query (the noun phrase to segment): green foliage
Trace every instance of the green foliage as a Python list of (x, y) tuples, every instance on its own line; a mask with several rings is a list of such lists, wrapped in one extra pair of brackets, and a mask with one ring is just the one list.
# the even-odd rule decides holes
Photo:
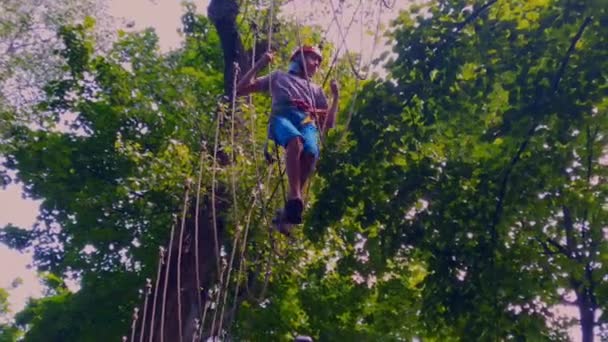
[[(223, 62), (219, 39), (209, 22), (189, 8), (183, 18), (185, 42), (182, 48), (166, 55), (159, 54), (153, 30), (122, 35), (108, 54), (94, 55), (90, 23), (60, 29), (65, 48), (57, 53), (66, 61), (68, 76), (47, 83), (46, 97), (37, 108), (41, 117), (50, 118), (35, 129), (18, 123), (7, 126), (12, 145), (5, 164), (16, 172), (30, 197), (42, 200), (39, 222), (31, 232), (10, 226), (0, 231), (0, 240), (16, 249), (33, 249), (37, 268), (46, 272), (47, 297), (33, 301), (15, 319), (28, 341), (115, 340), (129, 330), (131, 309), (142, 304), (136, 290), (155, 274), (158, 246), (166, 245), (170, 229), (182, 202), (184, 184), (196, 180), (201, 159), (205, 192), (213, 178), (230, 189), (231, 208), (223, 213), (228, 234), (222, 243), (228, 256), (236, 248), (231, 241), (240, 228), (249, 227), (244, 267), (268, 288), (250, 287), (229, 331), (234, 340), (291, 340), (294, 333), (307, 334), (318, 340), (405, 341), (417, 337), (430, 341), (507, 340), (566, 341), (565, 323), (549, 312), (570, 290), (586, 308), (608, 310), (606, 217), (606, 169), (600, 160), (605, 153), (608, 105), (607, 83), (606, 14), (598, 2), (536, 1), (491, 1), (482, 6), (468, 1), (435, 0), (408, 8), (391, 26), (395, 57), (387, 62), (387, 80), (354, 81), (347, 59), (338, 60), (334, 69), (343, 87), (339, 127), (325, 138), (321, 160), (310, 193), (305, 228), (295, 230), (296, 244), (270, 238), (264, 213), (281, 204), (281, 195), (269, 198), (274, 186), (280, 188), (276, 174), (259, 183), (272, 169), (263, 165), (260, 152), (266, 133), (268, 98), (256, 95), (250, 103), (239, 103), (235, 122), (229, 106), (217, 103), (223, 88)], [(222, 124), (218, 140), (231, 164), (220, 169), (213, 162), (216, 118)], [(295, 26), (284, 23), (282, 33), (289, 42), (278, 54), (278, 66), (295, 44)], [(66, 276), (81, 280), (81, 290), (71, 294), (63, 283)], [(269, 201), (263, 208), (253, 198), (257, 190)], [(319, 40), (312, 30), (302, 30), (304, 40)], [(239, 129), (232, 137), (232, 123)]]
[(9, 294), (7, 290), (3, 288), (0, 288), (0, 342), (12, 342), (17, 341), (21, 334), (18, 328), (14, 326), (12, 322), (9, 318), (10, 311), (9, 306), (8, 300)]
[[(583, 287), (572, 287), (570, 281), (584, 278), (583, 271), (597, 260), (606, 244), (599, 227), (607, 225), (603, 216), (590, 216), (594, 203), (605, 203), (606, 197), (599, 184), (605, 175), (599, 163), (605, 138), (592, 134), (606, 129), (602, 109), (607, 93), (600, 70), (606, 67), (605, 31), (594, 7), (555, 1), (519, 2), (497, 2), (483, 9), (465, 2), (434, 1), (401, 14), (393, 29), (396, 57), (388, 63), (390, 82), (368, 85), (350, 127), (348, 142), (326, 151), (320, 169), (324, 179), (308, 233), (315, 240), (327, 239), (329, 234), (338, 234), (354, 245), (359, 234), (365, 238), (370, 260), (354, 267), (356, 271), (372, 269), (380, 280), (388, 263), (402, 254), (410, 262), (422, 262), (428, 273), (418, 294), (422, 303), (417, 334), (437, 334), (438, 327), (449, 326), (460, 339), (491, 340), (498, 336), (525, 337), (535, 340), (557, 340), (563, 333), (559, 324), (550, 329), (544, 322), (551, 316), (539, 303), (553, 305), (562, 302), (560, 287), (582, 293)], [(575, 233), (584, 243), (563, 248), (579, 256), (573, 261), (547, 244), (557, 241), (565, 246), (566, 232), (579, 228), (566, 228), (561, 210), (568, 208), (579, 225), (593, 217), (589, 227)], [(598, 289), (606, 287), (604, 269), (593, 265), (592, 285)], [(589, 169), (583, 155), (592, 156)], [(575, 38), (581, 29), (585, 29), (580, 39)], [(594, 16), (588, 26), (584, 18)]]
[(137, 300), (131, 291), (124, 291), (125, 288), (134, 288), (138, 286), (139, 278), (132, 274), (124, 274), (100, 272), (100, 279), (82, 281), (83, 290), (76, 293), (69, 292), (59, 277), (47, 274), (46, 281), (47, 285), (53, 288), (52, 295), (39, 299), (30, 300), (27, 307), (15, 317), (16, 325), (27, 330), (25, 337), (27, 341), (64, 341), (68, 340), (93, 341), (110, 340), (122, 335), (128, 328), (130, 322), (124, 318), (131, 312), (131, 307)]
[[(59, 31), (66, 47), (58, 52), (66, 61), (70, 77), (50, 82), (46, 89), (48, 99), (39, 105), (41, 115), (48, 113), (55, 119), (36, 129), (15, 122), (11, 130), (11, 140), (15, 143), (4, 165), (15, 170), (29, 197), (42, 200), (39, 222), (30, 232), (11, 226), (2, 229), (2, 241), (17, 249), (33, 249), (35, 266), (41, 271), (48, 271), (58, 276), (48, 278), (51, 297), (33, 301), (19, 317), (18, 324), (28, 328), (27, 340), (113, 340), (128, 330), (126, 319), (136, 302), (137, 289), (156, 269), (158, 247), (166, 243), (173, 216), (180, 202), (185, 179), (193, 176), (201, 141), (210, 135), (213, 105), (221, 89), (220, 56), (217, 35), (211, 30), (199, 40), (188, 39), (182, 54), (160, 55), (156, 36), (151, 30), (125, 35), (106, 56), (94, 56), (89, 25), (76, 25)], [(82, 289), (76, 294), (69, 293), (57, 282), (66, 277), (81, 281)], [(107, 338), (98, 336), (100, 323), (115, 320), (115, 325), (103, 332)], [(211, 25), (199, 16), (200, 25)], [(80, 325), (75, 330), (71, 324)]]

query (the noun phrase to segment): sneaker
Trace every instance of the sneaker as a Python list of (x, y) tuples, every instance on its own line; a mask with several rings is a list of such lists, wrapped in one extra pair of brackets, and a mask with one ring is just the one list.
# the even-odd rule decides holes
[(285, 206), (285, 210), (287, 222), (293, 224), (302, 224), (302, 214), (304, 207), (303, 201), (299, 198), (295, 198), (288, 200)]

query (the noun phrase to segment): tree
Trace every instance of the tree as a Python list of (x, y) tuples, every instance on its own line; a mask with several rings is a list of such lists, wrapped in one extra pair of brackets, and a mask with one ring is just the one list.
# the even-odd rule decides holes
[[(109, 43), (109, 38), (113, 36), (109, 31), (112, 21), (104, 12), (105, 1), (75, 0), (57, 2), (53, 1), (28, 0), (24, 1), (6, 0), (0, 3), (0, 153), (4, 156), (13, 145), (9, 129), (13, 123), (43, 125), (53, 121), (33, 108), (38, 102), (43, 101), (45, 84), (51, 80), (63, 77), (65, 65), (63, 59), (54, 52), (61, 47), (62, 42), (56, 33), (62, 25), (68, 25), (75, 22), (94, 21), (97, 17), (96, 46), (98, 50), (104, 51)], [(3, 187), (12, 181), (6, 169), (0, 169), (0, 185)]]
[[(600, 230), (607, 225), (601, 208), (607, 200), (599, 185), (604, 175), (599, 163), (605, 141), (597, 134), (605, 126), (604, 107), (606, 95), (600, 70), (605, 68), (605, 36), (599, 2), (580, 3), (560, 2), (491, 2), (472, 6), (465, 2), (434, 1), (402, 14), (393, 31), (396, 57), (388, 63), (390, 81), (368, 87), (357, 114), (352, 120), (350, 142), (325, 160), (324, 168), (328, 181), (319, 195), (318, 216), (325, 218), (314, 226), (343, 225), (345, 218), (353, 219), (365, 239), (374, 277), (381, 278), (397, 255), (424, 265), (427, 275), (421, 283), (422, 319), (425, 324), (449, 325), (460, 338), (490, 340), (509, 337), (554, 340), (565, 337), (561, 324), (548, 326), (546, 322), (555, 320), (549, 307), (561, 303), (563, 293), (570, 289), (576, 293), (584, 341), (593, 340), (593, 327), (603, 323), (592, 318), (603, 295), (605, 269), (597, 261), (607, 243)], [(356, 243), (358, 235), (347, 229), (341, 232), (348, 244)], [(321, 231), (312, 229), (311, 236), (318, 236)], [(578, 207), (575, 217), (569, 207)]]
[[(272, 32), (280, 61), (301, 40), (312, 42), (322, 39), (313, 29), (276, 20), (240, 21), (237, 2), (212, 2), (207, 20), (188, 6), (184, 18), (184, 47), (167, 55), (159, 54), (152, 30), (123, 35), (108, 53), (95, 55), (92, 21), (59, 29), (63, 47), (56, 52), (66, 64), (68, 77), (51, 78), (35, 114), (50, 119), (38, 130), (17, 121), (8, 126), (12, 144), (5, 166), (16, 171), (29, 196), (42, 200), (40, 222), (31, 232), (8, 226), (0, 232), (2, 241), (16, 248), (34, 249), (36, 267), (48, 273), (48, 296), (32, 302), (15, 320), (28, 340), (116, 340), (120, 335), (173, 340), (220, 336), (233, 339), (292, 340), (294, 332), (308, 334), (319, 340), (406, 340), (415, 337), (441, 341), (513, 339), (565, 340), (565, 323), (551, 316), (551, 310), (571, 288), (583, 313), (602, 308), (606, 294), (603, 229), (605, 225), (605, 176), (599, 162), (605, 140), (605, 33), (600, 2), (580, 3), (548, 1), (495, 2), (471, 6), (466, 1), (434, 1), (403, 12), (392, 28), (396, 56), (387, 63), (387, 80), (367, 81), (359, 93), (352, 77), (344, 76), (345, 98), (356, 92), (341, 114), (342, 126), (324, 139), (323, 158), (309, 193), (311, 207), (303, 229), (294, 231), (297, 244), (276, 237), (269, 228), (270, 209), (281, 205), (279, 164), (263, 167), (260, 151), (265, 135), (267, 97), (232, 103), (232, 82), (268, 44), (264, 32)], [(604, 321), (582, 316), (584, 337), (591, 339), (590, 329)], [(80, 281), (81, 289), (72, 294), (62, 285), (66, 276)], [(67, 112), (76, 115), (63, 131), (55, 129)], [(259, 5), (253, 13), (267, 19), (272, 8)], [(336, 70), (351, 68), (349, 58), (337, 61)]]
[[(0, 28), (0, 50), (3, 54), (0, 58), (0, 84), (1, 94), (0, 98), (3, 107), (19, 108), (22, 113), (29, 112), (28, 107), (40, 100), (42, 87), (47, 81), (60, 77), (62, 73), (63, 61), (52, 51), (61, 47), (61, 41), (56, 35), (57, 30), (63, 25), (83, 21), (86, 17), (97, 18), (104, 18), (103, 9), (105, 3), (85, 0), (74, 0), (59, 2), (33, 0), (23, 1), (5, 0), (0, 6), (2, 26)], [(107, 42), (102, 33), (95, 37), (99, 40), (97, 47), (102, 49)], [(99, 33), (107, 29), (108, 21), (102, 19), (98, 25)], [(23, 116), (23, 120), (32, 119)]]
[(8, 316), (10, 312), (8, 300), (9, 295), (6, 289), (0, 288), (0, 341), (5, 342), (11, 342), (16, 341), (19, 336), (19, 331), (12, 323)]
[[(245, 217), (232, 216), (227, 200), (231, 174), (239, 166), (238, 207), (245, 208), (251, 203), (251, 190), (255, 189), (260, 179), (254, 165), (240, 162), (231, 166), (225, 161), (235, 151), (240, 161), (253, 160), (260, 150), (250, 150), (251, 140), (262, 139), (267, 118), (247, 109), (239, 111), (242, 120), (253, 120), (253, 130), (239, 122), (238, 146), (230, 145), (229, 120), (235, 119), (225, 101), (217, 102), (223, 92), (223, 68), (220, 39), (207, 19), (194, 14), (194, 7), (188, 7), (184, 19), (185, 44), (182, 49), (166, 55), (158, 54), (154, 32), (148, 30), (135, 34), (125, 34), (106, 55), (95, 55), (91, 21), (61, 28), (59, 33), (65, 47), (57, 52), (66, 62), (70, 77), (51, 80), (45, 88), (45, 100), (36, 108), (53, 120), (38, 130), (15, 122), (9, 129), (15, 145), (4, 165), (17, 171), (29, 196), (42, 200), (39, 224), (30, 232), (14, 227), (3, 228), (1, 237), (4, 242), (18, 249), (34, 249), (36, 268), (61, 278), (68, 277), (81, 283), (78, 293), (58, 292), (31, 303), (19, 317), (18, 324), (27, 331), (26, 338), (31, 340), (94, 339), (115, 339), (122, 333), (165, 335), (169, 339), (196, 334), (194, 322), (205, 306), (215, 306), (213, 323), (207, 321), (206, 331), (220, 320), (219, 298), (208, 299), (202, 292), (215, 296), (212, 291), (223, 284), (215, 263), (220, 247), (229, 253), (243, 248), (231, 239), (238, 234), (237, 223), (245, 225)], [(260, 230), (264, 220), (257, 204), (247, 248), (247, 284), (252, 291), (264, 277), (256, 271), (268, 258), (267, 226)], [(132, 310), (148, 300), (159, 307), (155, 316), (132, 317)], [(225, 185), (213, 198), (210, 175), (217, 169), (216, 159), (223, 163), (216, 179)], [(214, 159), (215, 120), (224, 121), (219, 139), (223, 154)], [(137, 288), (146, 285), (146, 277), (160, 282), (151, 294), (146, 289), (138, 296)], [(65, 113), (76, 114), (64, 130), (57, 130), (55, 125), (66, 119)], [(199, 168), (203, 175), (201, 196), (195, 196)], [(228, 279), (230, 286), (243, 286), (242, 276)], [(216, 239), (212, 213), (214, 203), (217, 214), (218, 235)], [(100, 322), (114, 322), (101, 333), (97, 332)], [(159, 262), (158, 246), (168, 246)], [(226, 323), (236, 312), (226, 309)], [(198, 241), (201, 247), (200, 256), (193, 252)], [(77, 322), (78, 328), (71, 329), (71, 322)], [(190, 190), (184, 201), (184, 188)]]
[[(43, 130), (32, 130), (20, 125), (11, 127), (16, 149), (8, 156), (7, 167), (16, 169), (30, 197), (43, 199), (38, 225), (27, 235), (28, 243), (20, 246), (34, 249), (35, 266), (41, 271), (48, 271), (61, 277), (69, 276), (80, 280), (82, 288), (77, 294), (60, 294), (36, 303), (36, 315), (25, 315), (21, 320), (23, 326), (35, 322), (25, 337), (36, 340), (35, 336), (65, 338), (59, 324), (52, 324), (53, 318), (73, 322), (77, 317), (94, 323), (81, 325), (81, 330), (70, 330), (77, 339), (98, 335), (98, 326), (93, 322), (114, 321), (114, 327), (103, 331), (112, 339), (128, 330), (130, 313), (137, 300), (136, 288), (155, 273), (158, 247), (166, 241), (175, 208), (179, 206), (183, 181), (195, 167), (189, 148), (199, 151), (201, 133), (210, 128), (210, 117), (204, 110), (211, 107), (222, 81), (216, 71), (220, 64), (213, 32), (207, 30), (206, 43), (186, 54), (161, 57), (156, 46), (156, 36), (150, 31), (125, 36), (106, 57), (94, 57), (91, 39), (91, 27), (78, 25), (61, 29), (61, 36), (66, 47), (59, 52), (67, 61), (71, 78), (51, 81), (46, 88), (48, 99), (40, 107), (58, 121), (69, 111), (79, 114), (66, 131), (55, 131), (52, 126)], [(12, 241), (21, 232), (12, 228), (3, 238)], [(90, 303), (105, 303), (106, 307)]]

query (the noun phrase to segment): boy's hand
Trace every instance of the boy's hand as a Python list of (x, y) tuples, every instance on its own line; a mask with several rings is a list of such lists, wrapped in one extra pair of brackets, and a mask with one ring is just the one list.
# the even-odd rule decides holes
[(334, 78), (330, 83), (330, 87), (332, 95), (336, 98), (339, 96), (339, 87), (337, 82)]
[(270, 51), (269, 51), (265, 53), (264, 54), (260, 59), (257, 63), (261, 66), (259, 67), (263, 67), (270, 63), (274, 58), (274, 52)]

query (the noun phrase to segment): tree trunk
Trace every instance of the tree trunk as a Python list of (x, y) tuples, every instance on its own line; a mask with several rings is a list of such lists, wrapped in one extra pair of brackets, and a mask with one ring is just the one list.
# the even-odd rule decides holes
[(589, 302), (586, 298), (587, 297), (584, 293), (579, 296), (579, 303), (578, 307), (579, 309), (581, 326), (582, 338), (582, 342), (594, 342), (594, 334), (595, 318), (594, 320), (595, 311), (592, 307)]

